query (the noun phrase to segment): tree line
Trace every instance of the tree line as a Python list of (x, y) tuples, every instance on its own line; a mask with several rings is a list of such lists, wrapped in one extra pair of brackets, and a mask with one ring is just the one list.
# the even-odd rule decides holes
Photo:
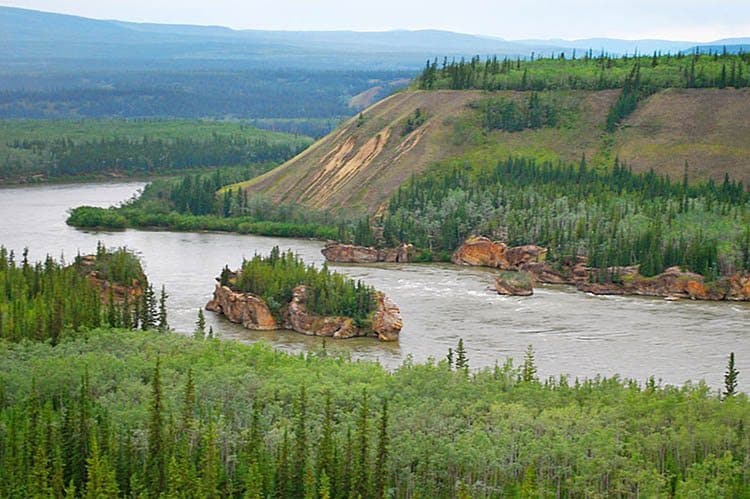
[(750, 53), (731, 54), (727, 52), (708, 54), (696, 52), (692, 54), (681, 53), (626, 56), (616, 57), (602, 52), (599, 56), (588, 50), (582, 57), (566, 57), (564, 53), (547, 57), (533, 56), (529, 59), (488, 57), (483, 62), (478, 55), (468, 60), (463, 58), (459, 60), (444, 58), (441, 64), (435, 59), (428, 62), (414, 84), (422, 90), (441, 89), (465, 90), (472, 89), (491, 91), (506, 90), (536, 91), (573, 89), (588, 90), (600, 90), (624, 87), (633, 68), (637, 66), (641, 68), (643, 85), (652, 92), (665, 88), (741, 88), (750, 86)]
[[(222, 165), (237, 165), (255, 163), (281, 162), (299, 153), (305, 147), (293, 143), (275, 142), (262, 138), (245, 137), (239, 134), (225, 135), (214, 132), (210, 138), (204, 139), (185, 137), (170, 140), (157, 137), (134, 138), (121, 136), (87, 140), (73, 140), (69, 138), (45, 139), (18, 139), (6, 144), (11, 149), (29, 151), (36, 159), (33, 169), (44, 173), (48, 177), (87, 175), (114, 172), (134, 174), (152, 174), (164, 171)], [(11, 160), (0, 165), (0, 176), (11, 176), (12, 172), (28, 170), (20, 163), (14, 166)]]

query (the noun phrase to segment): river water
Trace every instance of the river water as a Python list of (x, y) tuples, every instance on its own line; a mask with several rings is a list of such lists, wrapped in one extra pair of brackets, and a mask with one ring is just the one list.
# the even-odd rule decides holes
[[(490, 270), (439, 264), (383, 264), (367, 266), (334, 266), (338, 270), (377, 287), (391, 297), (401, 309), (405, 324), (399, 342), (389, 344), (363, 338), (326, 342), (329, 349), (347, 352), (354, 358), (377, 360), (392, 369), (411, 357), (415, 361), (442, 357), (463, 337), (472, 367), (491, 366), (510, 357), (520, 361), (528, 344), (533, 345), (540, 375), (568, 374), (572, 377), (619, 376), (644, 381), (650, 374), (666, 383), (681, 384), (688, 380), (704, 380), (716, 389), (721, 386), (728, 353), (735, 351), (742, 387), (743, 373), (750, 377), (750, 305), (745, 303), (673, 302), (660, 299), (629, 297), (594, 297), (564, 286), (541, 286), (532, 297), (502, 297), (487, 289), (494, 281)], [(321, 242), (218, 233), (185, 233), (154, 231), (93, 232), (76, 230), (65, 224), (68, 209), (80, 205), (108, 206), (129, 198), (145, 184), (137, 182), (40, 186), (0, 189), (0, 243), (18, 254), (27, 246), (32, 260), (63, 255), (70, 261), (78, 253), (92, 253), (99, 239), (108, 246), (128, 246), (141, 256), (146, 271), (155, 286), (165, 285), (169, 294), (169, 322), (175, 330), (188, 333), (194, 329), (197, 312), (211, 297), (215, 277), (226, 264), (235, 269), (245, 257), (267, 252), (275, 245), (294, 250), (307, 262), (322, 263)], [(251, 342), (262, 339), (283, 350), (295, 352), (320, 347), (322, 340), (291, 332), (250, 332), (209, 312), (206, 318), (219, 337)]]

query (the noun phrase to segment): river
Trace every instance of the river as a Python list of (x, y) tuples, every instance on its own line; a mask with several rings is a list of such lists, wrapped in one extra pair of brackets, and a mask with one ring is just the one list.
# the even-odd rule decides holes
[[(614, 374), (643, 381), (650, 375), (672, 384), (703, 380), (716, 389), (721, 386), (729, 352), (735, 351), (742, 389), (743, 375), (750, 376), (750, 304), (677, 301), (632, 297), (595, 297), (564, 286), (541, 286), (532, 297), (502, 297), (487, 289), (493, 284), (492, 271), (439, 264), (384, 264), (365, 266), (334, 266), (338, 270), (368, 283), (385, 292), (399, 305), (405, 324), (398, 343), (380, 343), (372, 339), (328, 340), (328, 349), (347, 352), (354, 358), (376, 360), (393, 369), (410, 357), (417, 362), (441, 358), (463, 337), (472, 367), (490, 366), (512, 357), (519, 363), (528, 344), (533, 345), (540, 376), (565, 374), (575, 377), (610, 376)], [(175, 330), (188, 333), (194, 329), (197, 312), (212, 295), (214, 278), (226, 264), (235, 269), (245, 257), (267, 252), (275, 245), (294, 250), (307, 262), (322, 263), (321, 242), (218, 233), (186, 233), (136, 230), (97, 232), (75, 230), (65, 224), (68, 209), (80, 205), (107, 206), (128, 199), (144, 185), (141, 181), (103, 184), (51, 185), (0, 189), (0, 243), (18, 254), (27, 246), (32, 260), (42, 259), (48, 254), (70, 260), (78, 253), (92, 253), (99, 239), (109, 247), (126, 246), (139, 254), (154, 286), (165, 285), (169, 295), (169, 320)], [(320, 347), (322, 340), (290, 332), (250, 332), (209, 312), (206, 319), (219, 337), (250, 342), (262, 339), (282, 350), (296, 352)]]

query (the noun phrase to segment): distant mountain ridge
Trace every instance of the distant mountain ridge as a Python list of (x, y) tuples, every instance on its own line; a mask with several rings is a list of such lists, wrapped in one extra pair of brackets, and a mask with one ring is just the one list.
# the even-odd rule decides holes
[(8, 61), (31, 60), (67, 60), (76, 59), (110, 61), (114, 59), (141, 60), (201, 61), (224, 60), (251, 61), (278, 66), (301, 65), (328, 67), (344, 67), (359, 66), (400, 69), (419, 67), (426, 58), (471, 56), (476, 54), (515, 57), (565, 52), (568, 56), (591, 49), (596, 53), (602, 50), (611, 54), (688, 51), (703, 47), (730, 46), (733, 51), (750, 46), (750, 38), (719, 40), (707, 43), (663, 40), (624, 40), (604, 38), (593, 38), (578, 40), (514, 40), (436, 30), (365, 32), (343, 31), (288, 31), (234, 30), (226, 27), (123, 22), (115, 20), (96, 20), (76, 16), (0, 6), (0, 58)]

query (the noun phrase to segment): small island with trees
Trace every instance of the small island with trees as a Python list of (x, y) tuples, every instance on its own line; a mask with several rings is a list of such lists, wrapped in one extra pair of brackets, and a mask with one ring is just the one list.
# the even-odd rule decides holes
[(252, 330), (268, 330), (287, 329), (308, 335), (347, 338), (362, 336), (374, 336), (383, 341), (396, 341), (402, 326), (399, 308), (386, 295), (359, 281), (355, 281), (336, 272), (331, 272), (325, 264), (319, 269), (312, 265), (307, 265), (292, 251), (283, 252), (275, 246), (268, 256), (255, 255), (252, 259), (243, 261), (241, 268), (236, 273), (225, 267), (217, 281), (213, 298), (206, 306), (207, 310), (223, 314), (229, 320)]

